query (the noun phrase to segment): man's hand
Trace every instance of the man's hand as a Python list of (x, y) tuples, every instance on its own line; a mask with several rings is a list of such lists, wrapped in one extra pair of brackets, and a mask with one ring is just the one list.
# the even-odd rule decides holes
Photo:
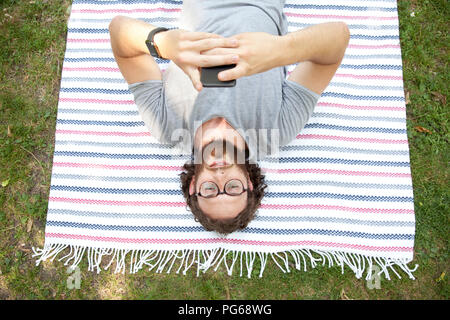
[[(233, 53), (219, 54), (212, 56), (201, 55), (201, 52), (219, 48), (226, 49), (237, 48), (237, 41), (214, 34), (202, 32), (192, 32), (177, 29), (156, 33), (154, 40), (163, 58), (173, 60), (190, 78), (194, 86), (197, 90), (201, 90), (202, 86), (200, 80), (200, 76), (199, 67), (206, 67), (233, 64), (238, 61), (237, 55)], [(157, 27), (143, 21), (123, 16), (116, 16), (111, 21), (109, 26), (111, 45), (116, 61), (126, 81), (130, 84), (147, 80), (161, 80), (161, 73), (159, 67), (151, 56), (145, 42), (150, 31)]]
[(219, 80), (226, 81), (267, 71), (279, 65), (278, 53), (280, 52), (280, 46), (283, 39), (281, 37), (262, 32), (251, 32), (238, 34), (230, 38), (238, 41), (239, 43), (238, 47), (234, 49), (224, 48), (217, 48), (203, 52), (203, 54), (212, 56), (216, 55), (235, 54), (239, 56), (239, 61), (234, 68), (223, 72), (219, 73)]
[(202, 87), (199, 68), (223, 65), (234, 64), (239, 61), (239, 57), (236, 53), (230, 52), (225, 52), (221, 54), (208, 55), (202, 54), (202, 52), (217, 49), (230, 49), (238, 47), (238, 40), (231, 38), (225, 38), (216, 34), (201, 32), (193, 32), (177, 29), (156, 33), (154, 40), (162, 57), (171, 60), (181, 68), (190, 78), (195, 88), (200, 91)]
[(340, 65), (349, 42), (350, 36), (349, 30), (346, 24), (342, 22), (329, 22), (312, 26), (281, 36), (275, 36), (267, 33), (259, 32), (242, 33), (229, 38), (239, 40), (238, 48), (215, 48), (202, 53), (208, 55), (238, 54), (239, 60), (235, 68), (219, 73), (219, 80), (226, 81), (266, 71), (276, 67), (297, 64), (289, 79), (319, 94), (326, 88)]

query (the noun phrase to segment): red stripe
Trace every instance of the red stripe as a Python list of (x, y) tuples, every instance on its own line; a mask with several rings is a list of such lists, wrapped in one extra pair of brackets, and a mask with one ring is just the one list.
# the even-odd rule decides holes
[(131, 238), (109, 237), (82, 235), (78, 235), (58, 233), (48, 233), (44, 233), (46, 238), (56, 238), (93, 241), (112, 242), (124, 243), (147, 244), (232, 244), (245, 245), (268, 246), (296, 246), (300, 245), (305, 246), (315, 246), (337, 248), (357, 249), (358, 250), (371, 251), (408, 252), (412, 252), (414, 248), (410, 247), (382, 246), (372, 246), (353, 244), (332, 242), (314, 241), (257, 241), (227, 238), (198, 239), (163, 239), (141, 238)]
[(335, 76), (338, 77), (348, 78), (363, 79), (375, 79), (394, 80), (403, 80), (402, 76), (395, 76), (375, 75), (364, 75), (346, 74), (336, 73)]
[(322, 107), (333, 107), (346, 109), (363, 110), (373, 110), (394, 111), (404, 111), (407, 109), (404, 107), (398, 107), (378, 106), (368, 106), (352, 105), (333, 103), (321, 102), (317, 102), (317, 106)]
[(324, 135), (302, 134), (301, 133), (296, 136), (296, 139), (307, 139), (330, 140), (342, 141), (353, 142), (360, 142), (371, 143), (392, 144), (408, 144), (408, 140), (407, 139), (403, 140), (383, 139), (369, 138), (347, 137)]
[[(310, 205), (312, 204), (303, 205), (261, 204), (260, 208), (264, 210), (270, 210), (274, 209), (279, 210), (293, 210), (297, 209), (320, 210), (330, 210), (354, 212), (360, 213), (383, 214), (414, 214), (414, 210), (410, 209), (390, 209), (368, 208), (360, 208), (340, 206), (318, 205)], [(150, 201), (123, 201), (109, 200), (87, 199), (81, 199), (61, 197), (49, 197), (49, 201), (56, 202), (76, 203), (100, 205), (134, 206), (153, 206), (182, 207), (186, 206), (186, 202), (172, 202)]]
[[(324, 135), (300, 134), (296, 136), (296, 139), (302, 139), (333, 140), (337, 141), (358, 142), (372, 143), (391, 144), (407, 144), (408, 140), (379, 139), (373, 138), (342, 137), (338, 136)], [(134, 133), (122, 132), (107, 132), (93, 131), (71, 130), (56, 130), (55, 133), (60, 134), (72, 134), (87, 135), (110, 136), (151, 136), (150, 132), (138, 132)]]
[(98, 164), (80, 163), (58, 162), (54, 162), (53, 166), (56, 167), (86, 168), (104, 169), (119, 170), (158, 170), (181, 171), (183, 167), (173, 166), (168, 166), (146, 165), (112, 165)]
[(308, 14), (300, 14), (288, 12), (284, 14), (289, 17), (310, 18), (334, 19), (346, 19), (355, 20), (353, 19), (362, 20), (366, 20), (370, 19), (377, 20), (396, 20), (399, 18), (396, 16), (385, 17), (369, 16), (354, 16), (334, 15), (330, 15)]
[(78, 67), (74, 68), (70, 67), (63, 67), (63, 71), (86, 71), (90, 72), (95, 71), (114, 72), (120, 72), (120, 70), (119, 68), (107, 67)]
[(168, 8), (163, 8), (159, 7), (161, 8), (149, 9), (104, 9), (100, 10), (92, 9), (73, 9), (72, 8), (71, 13), (120, 13), (138, 13), (142, 12), (146, 13), (157, 12), (181, 12), (181, 9), (176, 8), (172, 9)]
[(330, 174), (356, 176), (372, 176), (381, 177), (402, 178), (409, 178), (412, 176), (408, 173), (399, 173), (383, 172), (361, 171), (332, 170), (326, 169), (270, 169), (262, 168), (266, 172), (276, 173), (280, 174), (287, 173), (303, 173), (326, 174)]
[(137, 137), (146, 136), (150, 136), (152, 135), (148, 132), (138, 132), (134, 133), (130, 132), (109, 132), (91, 131), (71, 130), (56, 130), (55, 133), (58, 134), (71, 134), (84, 135), (105, 136), (122, 136)]
[[(377, 172), (367, 171), (352, 171), (340, 170), (318, 169), (275, 169), (261, 168), (265, 172), (270, 172), (283, 174), (286, 173), (303, 173), (328, 174), (358, 176), (373, 176), (380, 177), (403, 178), (411, 178), (411, 174), (407, 173)], [(140, 165), (113, 165), (99, 164), (81, 163), (59, 162), (53, 162), (53, 167), (87, 168), (118, 170), (158, 170), (181, 171), (183, 167), (173, 166), (162, 166)]]
[(76, 43), (109, 43), (110, 41), (110, 39), (85, 39), (71, 38), (67, 38), (67, 42)]
[(362, 213), (390, 214), (414, 214), (414, 210), (404, 209), (390, 209), (368, 208), (357, 208), (341, 206), (317, 205), (290, 205), (268, 204), (261, 204), (261, 209), (293, 209), (291, 210), (300, 209), (325, 210), (347, 211), (351, 212)]
[(355, 49), (384, 49), (391, 48), (396, 49), (400, 48), (400, 45), (398, 44), (392, 44), (374, 45), (362, 45), (350, 44), (349, 43), (348, 48)]
[(134, 100), (121, 100), (101, 99), (93, 99), (73, 98), (65, 98), (61, 97), (60, 99), (59, 97), (59, 102), (83, 103), (91, 103), (110, 104), (122, 104), (131, 105), (135, 104)]
[(79, 199), (59, 197), (49, 197), (49, 201), (57, 202), (80, 203), (84, 204), (105, 205), (128, 206), (153, 206), (176, 207), (185, 207), (187, 203), (183, 202), (172, 202), (150, 201), (124, 201), (108, 200), (86, 199)]

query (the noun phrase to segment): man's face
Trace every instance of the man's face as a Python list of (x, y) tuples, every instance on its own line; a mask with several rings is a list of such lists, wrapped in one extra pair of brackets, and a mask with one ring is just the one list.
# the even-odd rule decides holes
[[(232, 144), (225, 140), (215, 140), (204, 146), (202, 150), (197, 150), (196, 154), (201, 155), (201, 159), (194, 159), (196, 163), (201, 163), (196, 166), (196, 172), (191, 182), (189, 193), (191, 194), (198, 193), (204, 190), (206, 185), (213, 186), (211, 182), (218, 186), (218, 191), (223, 192), (226, 184), (231, 180), (238, 180), (242, 183), (243, 189), (253, 190), (253, 185), (252, 185), (245, 168), (245, 157), (243, 151), (238, 149)], [(233, 196), (226, 194), (221, 194), (211, 198), (197, 197), (199, 206), (203, 213), (214, 219), (227, 219), (236, 217), (247, 205), (248, 192), (246, 191), (239, 195)], [(233, 185), (238, 185), (240, 184), (231, 182), (227, 186), (227, 191), (233, 193)]]

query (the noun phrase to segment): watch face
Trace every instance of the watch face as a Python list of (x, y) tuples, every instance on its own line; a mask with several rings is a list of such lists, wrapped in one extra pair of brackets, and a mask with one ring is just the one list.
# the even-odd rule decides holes
[(158, 58), (159, 58), (159, 56), (155, 47), (153, 41), (149, 40), (146, 40), (145, 42), (148, 48), (151, 55), (152, 56)]

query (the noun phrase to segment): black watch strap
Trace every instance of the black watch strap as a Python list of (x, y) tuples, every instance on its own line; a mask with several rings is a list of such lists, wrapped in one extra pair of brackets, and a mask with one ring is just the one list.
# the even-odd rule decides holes
[(156, 27), (158, 28), (153, 29), (149, 34), (146, 41), (145, 41), (151, 55), (152, 56), (156, 58), (162, 58), (157, 47), (154, 42), (154, 37), (156, 33), (165, 31), (169, 30), (169, 29), (162, 27)]

